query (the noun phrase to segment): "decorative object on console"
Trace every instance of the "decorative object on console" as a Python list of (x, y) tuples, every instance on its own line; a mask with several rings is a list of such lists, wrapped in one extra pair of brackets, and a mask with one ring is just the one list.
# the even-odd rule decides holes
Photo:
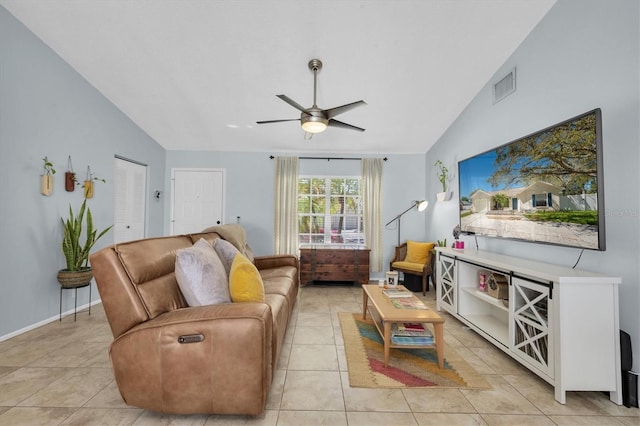
[(456, 241), (457, 240), (458, 240), (461, 233), (461, 229), (460, 225), (456, 225), (453, 230), (452, 233), (452, 234)]
[(334, 119), (333, 117), (359, 106), (367, 104), (362, 100), (329, 109), (321, 109), (316, 105), (317, 74), (322, 68), (322, 62), (318, 59), (312, 59), (308, 64), (309, 69), (313, 72), (314, 78), (314, 86), (313, 105), (309, 108), (305, 108), (285, 95), (278, 95), (276, 96), (301, 112), (300, 119), (285, 119), (262, 121), (258, 121), (257, 124), (264, 124), (291, 121), (300, 121), (305, 134), (305, 139), (311, 139), (313, 134), (323, 132), (328, 127), (337, 127), (355, 130), (363, 132), (365, 129), (348, 124)]
[(509, 293), (508, 279), (505, 275), (496, 273), (490, 273), (487, 282), (488, 294), (492, 297), (499, 299), (508, 299)]
[(480, 272), (479, 275), (479, 290), (484, 292), (485, 290), (486, 292), (486, 273), (482, 272)]
[[(469, 235), (473, 235), (475, 239), (476, 250), (477, 248), (478, 250), (478, 244), (477, 237), (474, 232), (461, 230), (460, 225), (456, 225), (453, 230), (453, 235), (455, 239), (454, 243), (452, 244), (452, 248), (458, 250), (464, 250), (465, 246), (465, 245), (464, 241), (459, 241), (459, 236), (462, 234)], [(445, 242), (446, 244), (446, 239)]]
[(46, 155), (43, 159), (43, 168), (44, 172), (40, 178), (40, 191), (42, 195), (48, 196), (52, 194), (53, 190), (53, 176), (57, 171), (53, 168), (53, 164), (49, 161)]
[(420, 201), (414, 200), (409, 208), (397, 215), (384, 226), (386, 227), (393, 223), (394, 221), (398, 221), (397, 228), (397, 245), (400, 246), (400, 235), (401, 237), (400, 231), (401, 227), (400, 226), (401, 217), (415, 207), (419, 212), (423, 212), (428, 206), (428, 201), (424, 200)]
[(442, 186), (442, 191), (436, 194), (438, 201), (448, 201), (452, 198), (453, 192), (447, 191), (448, 183), (450, 178), (448, 169), (441, 160), (437, 160), (433, 165), (438, 169), (437, 173), (438, 179)]

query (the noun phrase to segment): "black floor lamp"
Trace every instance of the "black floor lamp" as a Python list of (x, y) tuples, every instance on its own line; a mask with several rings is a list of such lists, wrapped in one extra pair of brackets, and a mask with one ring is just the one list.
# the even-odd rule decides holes
[(424, 200), (420, 201), (415, 200), (411, 206), (401, 213), (397, 215), (397, 216), (386, 224), (385, 227), (396, 221), (398, 222), (397, 228), (398, 234), (398, 247), (400, 244), (400, 220), (403, 215), (408, 212), (415, 207), (420, 212), (424, 211), (428, 205), (428, 201)]

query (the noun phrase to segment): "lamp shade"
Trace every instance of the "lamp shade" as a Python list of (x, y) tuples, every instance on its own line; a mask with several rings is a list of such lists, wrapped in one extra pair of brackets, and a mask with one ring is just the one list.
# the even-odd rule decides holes
[(428, 201), (424, 200), (418, 201), (419, 200), (414, 200), (410, 207), (409, 207), (386, 224), (385, 227), (396, 221), (398, 222), (397, 226), (398, 234), (398, 245), (400, 245), (400, 220), (403, 215), (411, 210), (415, 207), (419, 212), (423, 212), (428, 206)]

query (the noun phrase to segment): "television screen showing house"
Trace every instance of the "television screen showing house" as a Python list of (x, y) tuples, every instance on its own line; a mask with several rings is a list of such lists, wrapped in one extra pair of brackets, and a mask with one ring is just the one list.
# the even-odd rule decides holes
[(603, 210), (601, 164), (600, 110), (595, 110), (458, 163), (459, 170), (460, 224), (462, 230), (476, 234), (591, 249), (604, 250), (604, 223), (598, 212)]

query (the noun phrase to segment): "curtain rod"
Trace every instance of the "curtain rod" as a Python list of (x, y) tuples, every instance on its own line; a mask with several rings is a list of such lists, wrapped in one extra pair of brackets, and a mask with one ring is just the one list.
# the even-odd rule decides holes
[[(305, 157), (298, 157), (298, 159), (311, 160), (328, 160), (326, 161), (335, 160), (362, 160), (362, 158), (358, 157)], [(275, 156), (271, 155), (268, 159), (275, 159)], [(384, 156), (383, 161), (387, 161), (388, 159), (389, 158), (385, 157)]]

